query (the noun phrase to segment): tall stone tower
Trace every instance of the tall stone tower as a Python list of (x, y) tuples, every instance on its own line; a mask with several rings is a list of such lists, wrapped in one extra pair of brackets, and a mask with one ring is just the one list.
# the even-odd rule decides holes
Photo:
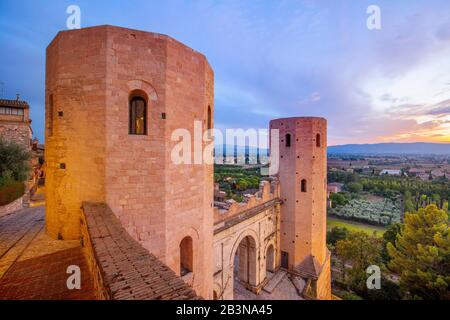
[[(176, 272), (188, 276), (198, 294), (206, 298), (212, 297), (213, 177), (213, 165), (204, 163), (178, 164), (171, 159), (172, 149), (179, 143), (172, 133), (177, 129), (183, 129), (193, 137), (199, 122), (204, 129), (213, 126), (213, 71), (204, 56), (168, 36), (112, 26), (101, 26), (60, 32), (47, 48), (46, 81), (46, 157), (47, 164), (46, 183), (47, 202), (46, 215), (48, 233), (54, 238), (73, 239), (80, 238), (80, 215), (83, 201), (106, 203), (118, 217), (129, 234)], [(205, 140), (203, 147), (210, 144)]]
[[(282, 201), (280, 230), (281, 236), (281, 265), (289, 270), (313, 281), (314, 294), (319, 298), (328, 300), (331, 296), (330, 279), (330, 259), (326, 244), (326, 203), (327, 181), (327, 123), (325, 119), (313, 117), (296, 117), (294, 118), (277, 119), (270, 122), (270, 129), (279, 129), (279, 168), (278, 175), (281, 187), (281, 197)], [(275, 146), (271, 145), (272, 156), (277, 156), (274, 152)]]

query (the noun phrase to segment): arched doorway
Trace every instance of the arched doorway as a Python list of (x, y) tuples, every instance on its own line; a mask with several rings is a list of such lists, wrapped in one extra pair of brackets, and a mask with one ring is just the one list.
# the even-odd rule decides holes
[(240, 242), (237, 248), (234, 258), (234, 278), (244, 285), (257, 286), (257, 250), (256, 243), (255, 239), (251, 236), (245, 236)]
[(183, 239), (180, 244), (180, 275), (183, 276), (191, 272), (193, 272), (193, 242), (191, 237), (189, 236), (188, 236), (184, 238)]

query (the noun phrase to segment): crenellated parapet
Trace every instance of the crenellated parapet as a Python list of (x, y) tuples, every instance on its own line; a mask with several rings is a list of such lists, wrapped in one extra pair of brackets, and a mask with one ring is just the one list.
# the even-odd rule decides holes
[(259, 187), (259, 191), (254, 194), (244, 194), (244, 202), (238, 202), (231, 199), (224, 202), (215, 202), (214, 213), (214, 224), (219, 223), (253, 209), (266, 203), (279, 198), (280, 194), (280, 185), (278, 179), (274, 178), (271, 178), (271, 181), (262, 181)]

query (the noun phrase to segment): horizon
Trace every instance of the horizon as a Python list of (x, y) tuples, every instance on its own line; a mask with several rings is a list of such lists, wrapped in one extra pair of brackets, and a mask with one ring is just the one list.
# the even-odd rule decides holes
[(447, 1), (441, 0), (394, 3), (387, 1), (377, 1), (381, 11), (381, 30), (368, 30), (366, 8), (373, 3), (367, 0), (355, 2), (338, 1), (287, 1), (271, 3), (261, 1), (242, 3), (238, 1), (218, 2), (203, 0), (196, 3), (179, 0), (149, 3), (141, 0), (133, 4), (141, 10), (128, 10), (127, 2), (63, 1), (49, 5), (28, 0), (0, 3), (1, 31), (0, 76), (2, 99), (14, 99), (17, 93), (30, 104), (33, 131), (43, 143), (44, 116), (45, 49), (58, 32), (66, 29), (67, 7), (73, 3), (81, 8), (81, 28), (105, 24), (165, 34), (185, 44), (206, 56), (215, 73), (215, 126), (220, 129), (233, 128), (266, 128), (269, 119), (296, 116), (320, 116), (329, 119), (329, 146), (360, 143), (450, 142), (450, 48), (450, 21), (446, 13), (450, 7)]

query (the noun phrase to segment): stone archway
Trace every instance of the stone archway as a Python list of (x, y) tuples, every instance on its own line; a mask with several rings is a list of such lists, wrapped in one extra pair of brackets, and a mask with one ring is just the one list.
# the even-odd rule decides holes
[(234, 259), (234, 266), (235, 274), (241, 283), (246, 284), (252, 286), (256, 286), (258, 283), (257, 277), (258, 267), (258, 258), (257, 245), (256, 241), (252, 236), (248, 235), (243, 238), (240, 242), (237, 248)]

